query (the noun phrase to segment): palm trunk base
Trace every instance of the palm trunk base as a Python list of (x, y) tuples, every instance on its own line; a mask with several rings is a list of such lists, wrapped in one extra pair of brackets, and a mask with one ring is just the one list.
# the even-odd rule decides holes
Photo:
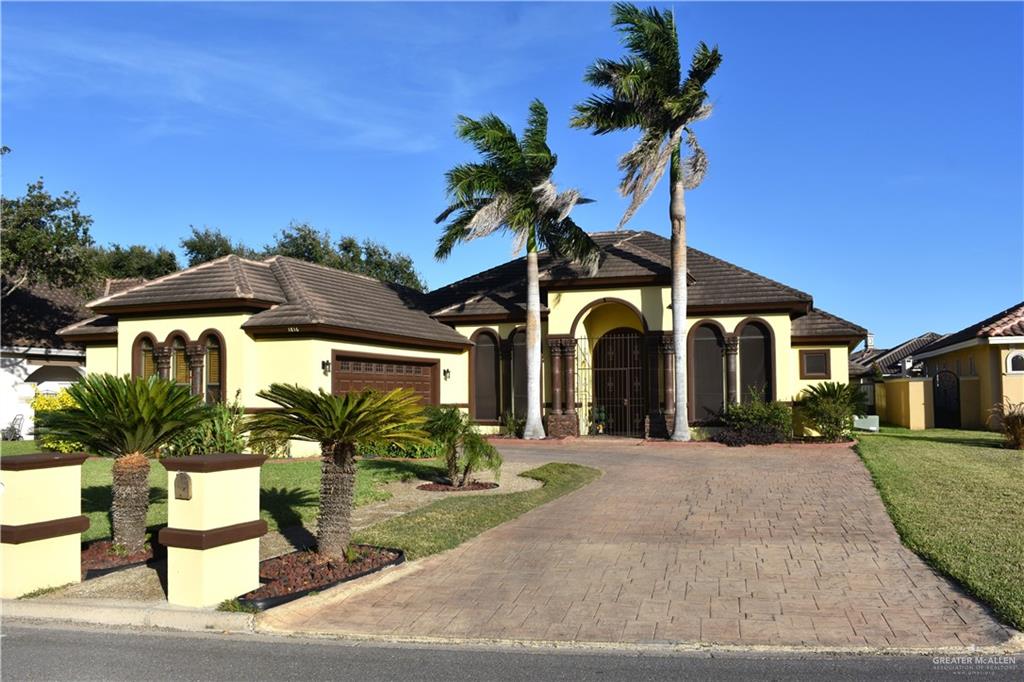
[(115, 459), (112, 469), (113, 489), (112, 522), (113, 545), (120, 551), (133, 554), (143, 550), (145, 545), (146, 531), (146, 520), (149, 502), (149, 480), (150, 464), (148, 459), (139, 452)]
[(351, 542), (352, 516), (356, 480), (355, 451), (353, 446), (343, 445), (335, 447), (324, 447), (322, 454), (320, 503), (317, 520), (317, 534), (318, 552), (335, 561), (344, 561), (347, 550)]

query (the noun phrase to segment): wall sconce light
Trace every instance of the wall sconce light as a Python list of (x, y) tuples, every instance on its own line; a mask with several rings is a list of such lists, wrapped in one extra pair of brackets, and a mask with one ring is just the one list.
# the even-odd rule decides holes
[(331, 364), (329, 360), (325, 360), (321, 362), (321, 368), (325, 376), (330, 374)]
[(445, 381), (449, 381), (451, 374), (451, 370), (449, 369), (444, 369), (442, 373)]

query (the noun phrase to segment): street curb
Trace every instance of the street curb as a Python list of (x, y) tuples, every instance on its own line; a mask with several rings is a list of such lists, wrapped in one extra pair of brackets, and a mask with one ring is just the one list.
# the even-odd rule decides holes
[(196, 632), (212, 631), (238, 633), (252, 633), (254, 629), (254, 614), (225, 612), (172, 606), (162, 602), (141, 602), (87, 599), (70, 599), (10, 600), (4, 599), (0, 605), (3, 618), (69, 622), (95, 625), (147, 627)]

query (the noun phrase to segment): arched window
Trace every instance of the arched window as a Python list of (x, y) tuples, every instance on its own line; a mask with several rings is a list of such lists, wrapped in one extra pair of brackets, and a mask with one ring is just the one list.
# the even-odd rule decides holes
[(1007, 373), (1024, 373), (1024, 352), (1014, 352), (1009, 355), (1007, 359)]
[(224, 346), (219, 334), (207, 332), (202, 339), (206, 346), (204, 383), (205, 387), (205, 398), (207, 402), (224, 402), (225, 379)]
[(474, 338), (475, 346), (471, 349), (473, 373), (473, 393), (472, 410), (473, 418), (479, 421), (496, 421), (499, 417), (499, 402), (498, 398), (499, 378), (499, 356), (497, 339), (491, 332), (481, 331), (476, 334)]
[(170, 376), (175, 383), (189, 385), (191, 380), (186, 351), (186, 345), (184, 339), (177, 335), (171, 342), (170, 346), (172, 351)]
[(716, 420), (723, 410), (725, 399), (725, 373), (724, 342), (722, 334), (716, 326), (709, 324), (701, 324), (691, 332), (691, 349), (692, 417), (695, 422), (706, 422)]
[(133, 345), (132, 364), (132, 374), (135, 377), (146, 378), (157, 374), (155, 358), (155, 343), (153, 338), (147, 334), (140, 334), (136, 339)]
[(740, 402), (749, 402), (753, 393), (767, 401), (772, 399), (772, 354), (770, 330), (761, 322), (749, 322), (743, 326), (739, 338)]
[(509, 374), (511, 378), (511, 405), (513, 414), (519, 417), (525, 417), (527, 410), (527, 358), (526, 335), (525, 330), (521, 329), (513, 333), (510, 340), (512, 350), (511, 355), (511, 370)]

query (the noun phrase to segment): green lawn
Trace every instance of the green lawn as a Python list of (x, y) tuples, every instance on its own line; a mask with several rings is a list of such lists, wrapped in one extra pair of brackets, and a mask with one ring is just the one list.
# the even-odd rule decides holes
[(520, 474), (543, 482), (543, 487), (527, 491), (500, 495), (452, 496), (432, 503), (425, 507), (379, 523), (356, 534), (355, 542), (405, 549), (408, 559), (414, 559), (450, 549), (487, 530), (512, 519), (536, 507), (582, 487), (600, 476), (600, 470), (574, 464), (550, 463)]
[(885, 427), (880, 434), (858, 434), (858, 449), (905, 544), (940, 570), (954, 578), (980, 598), (988, 602), (998, 614), (1019, 629), (1024, 627), (1024, 452), (1002, 448), (998, 433), (936, 429), (917, 431)]
[[(319, 461), (303, 461), (272, 460), (263, 465), (261, 472), (261, 516), (272, 529), (311, 524), (315, 519), (319, 501)], [(418, 478), (431, 479), (442, 472), (442, 468), (431, 460), (385, 459), (368, 459), (357, 462), (356, 506), (387, 500), (391, 495), (382, 488), (387, 482)], [(111, 533), (109, 513), (112, 503), (111, 480), (112, 459), (90, 459), (84, 463), (82, 471), (82, 510), (90, 519), (90, 527), (82, 536), (83, 541), (107, 538)], [(167, 523), (167, 471), (154, 460), (150, 473), (150, 505), (147, 520), (150, 531)], [(33, 441), (4, 442), (0, 453), (4, 456), (15, 456), (38, 451)]]

